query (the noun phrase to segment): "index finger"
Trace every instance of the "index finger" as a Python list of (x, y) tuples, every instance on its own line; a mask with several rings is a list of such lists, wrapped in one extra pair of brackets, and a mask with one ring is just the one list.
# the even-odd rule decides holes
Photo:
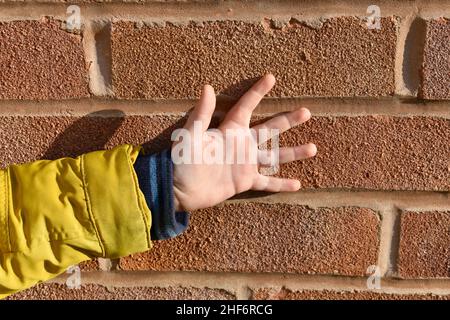
[(244, 126), (248, 127), (250, 122), (251, 116), (253, 111), (257, 106), (265, 95), (271, 90), (275, 83), (275, 78), (272, 74), (268, 74), (264, 76), (251, 87), (238, 101), (230, 110), (227, 114), (223, 122), (225, 124), (230, 121), (238, 124)]

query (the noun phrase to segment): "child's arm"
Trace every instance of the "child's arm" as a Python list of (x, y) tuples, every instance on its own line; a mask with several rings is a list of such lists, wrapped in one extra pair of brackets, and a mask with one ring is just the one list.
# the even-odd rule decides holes
[(53, 161), (42, 160), (22, 165), (13, 165), (0, 173), (0, 298), (53, 277), (63, 272), (70, 266), (95, 257), (106, 257), (115, 258), (141, 251), (147, 250), (151, 247), (150, 236), (150, 213), (142, 193), (139, 188), (137, 178), (132, 166), (138, 155), (140, 148), (127, 145), (105, 151), (99, 151), (86, 154), (76, 158), (65, 158)]
[[(140, 147), (125, 145), (109, 150), (89, 153), (76, 158), (65, 158), (53, 161), (42, 160), (22, 165), (13, 165), (4, 170), (0, 170), (0, 298), (51, 278), (63, 272), (70, 266), (95, 257), (116, 258), (151, 249), (151, 239), (168, 239), (182, 232), (187, 227), (187, 213), (181, 210), (193, 210), (214, 205), (236, 194), (250, 189), (273, 191), (296, 191), (300, 187), (298, 181), (264, 176), (257, 172), (265, 152), (257, 152), (256, 163), (205, 163), (205, 157), (200, 162), (188, 163), (172, 158), (169, 151), (149, 156), (139, 155)], [(273, 76), (266, 76), (244, 95), (227, 116), (214, 135), (211, 130), (204, 136), (192, 141), (199, 146), (193, 154), (199, 150), (204, 154), (212, 155), (219, 150), (227, 129), (240, 129), (242, 134), (247, 132), (252, 111), (274, 84)], [(215, 99), (212, 87), (206, 86), (198, 106), (194, 109), (185, 126), (187, 133), (193, 133), (200, 123), (200, 133), (206, 132), (215, 106)], [(309, 110), (301, 109), (272, 119), (259, 125), (255, 129), (278, 128), (281, 132), (309, 119)], [(279, 156), (281, 163), (313, 156), (316, 151), (314, 144), (304, 146), (281, 148)], [(234, 147), (223, 152), (234, 158), (242, 151)], [(174, 144), (172, 155), (176, 157), (176, 151), (181, 145), (180, 141)], [(244, 151), (244, 158), (253, 153), (247, 147)]]

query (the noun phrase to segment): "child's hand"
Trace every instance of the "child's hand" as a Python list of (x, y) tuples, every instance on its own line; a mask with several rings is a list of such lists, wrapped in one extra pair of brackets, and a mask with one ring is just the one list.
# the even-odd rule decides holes
[[(265, 141), (257, 141), (251, 136), (249, 127), (251, 115), (261, 100), (271, 89), (275, 83), (274, 75), (267, 75), (262, 78), (247, 92), (240, 99), (228, 113), (218, 129), (207, 130), (216, 105), (214, 89), (208, 85), (204, 87), (199, 102), (190, 115), (184, 128), (189, 130), (192, 145), (197, 144), (198, 148), (192, 147), (192, 164), (174, 162), (174, 188), (175, 206), (177, 211), (184, 210), (188, 211), (213, 206), (239, 193), (249, 190), (262, 190), (272, 192), (298, 191), (301, 183), (297, 180), (273, 177), (260, 174), (258, 170), (262, 157), (275, 155), (267, 151), (258, 150), (257, 145)], [(311, 115), (308, 109), (302, 108), (295, 111), (275, 117), (252, 128), (258, 132), (262, 129), (278, 129), (280, 133), (289, 129), (310, 119)], [(315, 155), (317, 151), (316, 146), (312, 143), (304, 145), (279, 149), (279, 163), (284, 163), (296, 160), (306, 159)], [(228, 129), (241, 132), (240, 136), (245, 136), (246, 147), (238, 149), (238, 142), (230, 148), (226, 147), (226, 134)], [(223, 161), (211, 164), (211, 161), (204, 161), (205, 156), (216, 156), (215, 150), (223, 150)], [(244, 153), (246, 163), (236, 161), (239, 152)], [(194, 162), (195, 152), (200, 152), (200, 162)], [(194, 134), (194, 123), (198, 124), (196, 133), (204, 133), (203, 136)], [(183, 140), (173, 143), (172, 151)], [(254, 154), (257, 161), (249, 161)], [(234, 161), (225, 161), (225, 157)]]

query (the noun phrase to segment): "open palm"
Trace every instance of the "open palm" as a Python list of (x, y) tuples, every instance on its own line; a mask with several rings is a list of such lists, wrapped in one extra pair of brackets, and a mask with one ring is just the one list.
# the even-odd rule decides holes
[[(208, 85), (204, 87), (199, 102), (190, 115), (184, 127), (185, 132), (190, 133), (190, 153), (188, 157), (190, 161), (175, 161), (174, 153), (185, 138), (177, 139), (172, 148), (172, 157), (174, 161), (174, 187), (175, 205), (177, 210), (193, 210), (213, 206), (239, 193), (249, 190), (259, 190), (273, 192), (286, 192), (297, 191), (300, 187), (299, 180), (274, 177), (261, 174), (259, 170), (261, 166), (269, 166), (275, 163), (284, 163), (309, 158), (316, 154), (316, 147), (313, 143), (297, 146), (280, 148), (277, 152), (269, 150), (259, 150), (258, 146), (273, 138), (273, 132), (283, 132), (310, 119), (311, 115), (308, 109), (304, 108), (288, 113), (282, 114), (254, 127), (249, 127), (252, 113), (262, 99), (271, 89), (275, 83), (275, 78), (270, 74), (263, 77), (245, 93), (227, 114), (224, 120), (217, 129), (208, 129), (216, 104), (214, 89)], [(233, 140), (232, 144), (226, 143)]]

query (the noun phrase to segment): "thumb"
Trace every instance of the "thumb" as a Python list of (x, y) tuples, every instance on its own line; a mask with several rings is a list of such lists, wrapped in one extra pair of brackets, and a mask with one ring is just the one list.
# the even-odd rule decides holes
[(201, 96), (197, 104), (191, 113), (184, 127), (189, 130), (193, 130), (194, 126), (194, 122), (198, 121), (201, 123), (202, 131), (203, 132), (207, 130), (210, 124), (213, 113), (215, 109), (216, 102), (216, 98), (213, 87), (209, 85), (205, 85), (202, 90)]

